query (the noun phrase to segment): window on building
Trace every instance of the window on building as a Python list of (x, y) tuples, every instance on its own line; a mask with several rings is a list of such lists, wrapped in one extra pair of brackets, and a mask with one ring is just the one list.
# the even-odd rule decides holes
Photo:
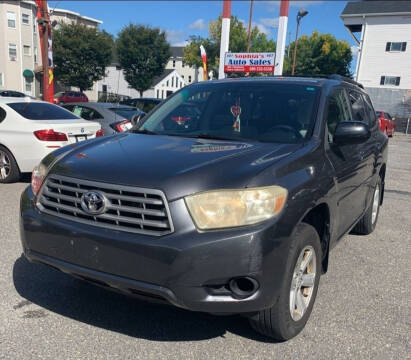
[(407, 42), (387, 42), (386, 45), (386, 52), (405, 52), (406, 50)]
[(38, 57), (38, 52), (37, 47), (34, 47), (34, 63), (36, 64), (38, 63), (38, 59), (37, 55)]
[(23, 45), (23, 54), (27, 56), (30, 56), (31, 54), (31, 47), (27, 45)]
[(8, 26), (8, 28), (16, 28), (16, 14), (13, 12), (9, 12), (8, 10), (7, 14)]
[(9, 59), (12, 61), (16, 61), (17, 59), (17, 48), (16, 44), (9, 43), (8, 47), (9, 55)]
[(29, 25), (30, 21), (30, 16), (27, 14), (23, 13), (22, 16), (22, 24), (27, 25)]
[(159, 89), (157, 89), (156, 94), (157, 94), (157, 98), (159, 98)]
[(182, 75), (181, 76), (184, 80), (184, 75)]
[(25, 92), (31, 94), (32, 92), (32, 83), (30, 82), (26, 82), (25, 85)]
[(184, 62), (182, 62), (182, 66), (184, 69), (185, 65)]
[(177, 67), (176, 66), (176, 62), (177, 61), (173, 60), (173, 68)]
[(164, 90), (161, 90), (161, 98), (164, 98)]
[(380, 85), (386, 85), (395, 86), (399, 86), (400, 84), (400, 77), (390, 76), (381, 76), (380, 83)]
[(180, 88), (183, 88), (183, 82), (180, 82)]
[(174, 87), (174, 77), (172, 77), (171, 82), (171, 87)]
[(168, 88), (169, 84), (169, 80), (167, 80), (166, 85)]
[(191, 74), (188, 78), (188, 82), (191, 83), (192, 79), (192, 78)]

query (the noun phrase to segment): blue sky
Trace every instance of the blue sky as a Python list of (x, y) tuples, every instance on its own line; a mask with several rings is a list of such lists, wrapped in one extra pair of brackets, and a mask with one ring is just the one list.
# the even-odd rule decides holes
[[(49, 1), (49, 7), (65, 8), (103, 21), (101, 28), (115, 35), (125, 26), (132, 22), (159, 27), (167, 32), (168, 39), (172, 45), (183, 45), (190, 35), (198, 35), (207, 36), (209, 21), (217, 19), (222, 10), (222, 1), (126, 1), (63, 1)], [(354, 42), (339, 17), (347, 1), (300, 1), (291, 1), (288, 30), (292, 34), (290, 38), (294, 39), (296, 26), (296, 14), (301, 7), (306, 9), (310, 12), (302, 21), (300, 34), (311, 34), (315, 29), (323, 33), (330, 33), (339, 39), (346, 40), (353, 46)], [(276, 39), (277, 33), (276, 25), (278, 21), (280, 1), (255, 1), (253, 24), (257, 26), (270, 37)], [(233, 1), (232, 14), (248, 23), (249, 13), (249, 0), (243, 1)]]

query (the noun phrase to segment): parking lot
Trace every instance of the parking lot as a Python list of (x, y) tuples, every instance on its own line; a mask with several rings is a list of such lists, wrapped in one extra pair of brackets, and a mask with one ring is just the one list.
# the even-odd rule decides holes
[(116, 359), (140, 358), (147, 359), (169, 358), (212, 359), (266, 358), (273, 359), (405, 359), (410, 357), (411, 313), (410, 309), (411, 233), (411, 136), (397, 135), (390, 141), (385, 198), (376, 231), (370, 236), (346, 236), (331, 254), (329, 272), (322, 277), (316, 303), (311, 318), (304, 331), (297, 337), (285, 343), (276, 343), (253, 332), (244, 318), (232, 316), (221, 317), (184, 311), (172, 307), (148, 304), (92, 286), (47, 267), (29, 263), (21, 255), (18, 218), (19, 198), (28, 181), (10, 185), (0, 185), (0, 289), (0, 359)]

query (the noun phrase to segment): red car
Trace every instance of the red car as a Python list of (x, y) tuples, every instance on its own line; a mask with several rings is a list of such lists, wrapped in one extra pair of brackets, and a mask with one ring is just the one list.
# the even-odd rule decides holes
[(382, 111), (376, 111), (376, 112), (378, 118), (381, 131), (385, 133), (387, 136), (391, 137), (393, 136), (395, 127), (394, 118), (391, 117), (389, 113)]
[(67, 103), (80, 102), (88, 102), (88, 98), (84, 93), (76, 91), (63, 91), (65, 92), (60, 92), (55, 94), (54, 103), (60, 105)]

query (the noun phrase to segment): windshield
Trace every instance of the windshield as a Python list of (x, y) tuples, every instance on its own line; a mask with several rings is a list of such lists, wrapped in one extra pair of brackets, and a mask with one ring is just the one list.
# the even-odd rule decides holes
[(118, 107), (120, 108), (110, 108), (109, 110), (124, 118), (128, 120), (132, 120), (133, 116), (141, 113), (141, 111), (133, 108), (124, 108)]
[(162, 105), (148, 117), (137, 131), (177, 136), (194, 137), (223, 138), (227, 140), (245, 140), (267, 142), (294, 143), (302, 142), (311, 135), (316, 113), (319, 88), (311, 86), (277, 82), (270, 83), (264, 82), (259, 83), (234, 82), (226, 83), (198, 84), (182, 89)]
[(17, 103), (8, 103), (7, 105), (18, 113), (25, 118), (31, 120), (58, 120), (75, 119), (79, 119), (69, 111), (61, 107), (49, 103), (25, 102), (19, 102)]

